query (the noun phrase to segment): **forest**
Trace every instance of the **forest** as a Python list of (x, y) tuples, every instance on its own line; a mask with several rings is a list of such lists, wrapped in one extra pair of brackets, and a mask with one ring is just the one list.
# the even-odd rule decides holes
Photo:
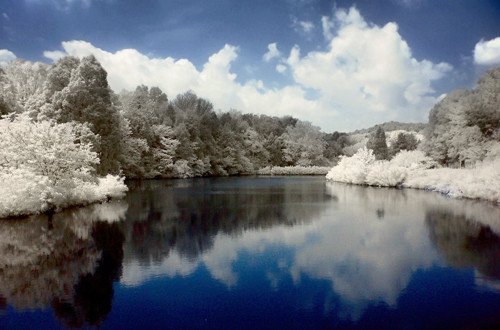
[[(289, 116), (281, 117), (242, 113), (232, 109), (226, 112), (214, 108), (210, 101), (199, 97), (190, 91), (176, 96), (168, 96), (157, 87), (140, 85), (133, 91), (114, 92), (109, 86), (106, 72), (94, 56), (82, 57), (65, 57), (52, 64), (16, 60), (0, 69), (0, 183), (0, 217), (40, 212), (76, 204), (84, 204), (121, 196), (126, 190), (123, 178), (178, 178), (257, 174), (325, 174), (330, 167), (352, 170), (358, 163), (347, 163), (364, 151), (372, 163), (401, 158), (415, 157), (428, 168), (442, 167), (471, 168), (484, 161), (499, 160), (500, 153), (500, 68), (487, 71), (473, 90), (452, 92), (430, 110), (429, 124), (412, 124), (391, 122), (351, 133), (341, 132), (326, 133), (310, 123)], [(353, 180), (349, 177), (340, 178), (330, 175), (336, 181), (378, 185), (386, 185), (384, 179), (366, 181), (366, 170), (363, 177)], [(401, 184), (404, 179), (397, 179), (389, 185)], [(256, 114), (266, 109), (255, 109)]]

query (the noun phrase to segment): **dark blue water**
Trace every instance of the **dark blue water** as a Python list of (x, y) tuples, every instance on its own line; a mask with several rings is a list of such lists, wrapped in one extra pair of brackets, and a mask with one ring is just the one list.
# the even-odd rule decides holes
[(399, 329), (496, 327), (500, 325), (500, 207), (484, 202), (450, 199), (431, 192), (352, 186), (327, 182), (321, 177), (247, 177), (129, 182), (130, 191), (125, 200), (65, 211), (52, 217), (42, 216), (19, 220), (0, 221), (0, 329), (9, 329), (82, 327), (123, 328), (393, 328)]

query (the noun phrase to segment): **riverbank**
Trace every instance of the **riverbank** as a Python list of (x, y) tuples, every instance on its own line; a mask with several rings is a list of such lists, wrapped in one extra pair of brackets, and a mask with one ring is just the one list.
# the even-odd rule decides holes
[(353, 157), (343, 157), (337, 166), (333, 167), (325, 177), (329, 180), (353, 184), (386, 187), (402, 187), (435, 191), (451, 197), (458, 198), (481, 199), (500, 204), (500, 159), (492, 159), (481, 162), (470, 168), (455, 168), (437, 167), (436, 163), (419, 151), (402, 152), (389, 161), (376, 161), (371, 150), (361, 149)]
[(124, 182), (124, 179), (117, 176), (107, 175), (106, 177), (98, 178), (96, 182), (84, 182), (76, 178), (70, 182), (64, 182), (60, 184), (52, 184), (45, 178), (26, 173), (12, 173), (9, 175), (0, 175), (0, 181), (4, 184), (0, 188), (0, 218), (4, 218), (24, 216), (49, 212), (57, 212), (68, 207), (83, 206), (106, 201), (110, 199), (123, 198), (128, 189)]
[(265, 167), (257, 171), (257, 175), (326, 175), (331, 168), (330, 167), (312, 166), (283, 166), (285, 167), (277, 166), (272, 167)]

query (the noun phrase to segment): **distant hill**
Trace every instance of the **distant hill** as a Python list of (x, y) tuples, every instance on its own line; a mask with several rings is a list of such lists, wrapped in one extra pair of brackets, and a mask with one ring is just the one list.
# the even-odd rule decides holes
[(350, 133), (351, 134), (363, 134), (370, 133), (376, 130), (377, 127), (381, 126), (385, 132), (400, 130), (412, 131), (419, 132), (423, 130), (427, 125), (426, 123), (405, 123), (393, 121), (389, 121), (391, 122), (387, 122), (373, 126), (369, 128), (364, 129), (360, 129)]

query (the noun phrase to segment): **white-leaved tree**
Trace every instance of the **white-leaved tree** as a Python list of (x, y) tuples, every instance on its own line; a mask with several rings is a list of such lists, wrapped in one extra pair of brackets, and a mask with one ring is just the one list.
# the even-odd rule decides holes
[(444, 165), (456, 167), (461, 166), (470, 166), (483, 159), (500, 142), (500, 67), (489, 71), (480, 79), (476, 88), (470, 91), (457, 91), (449, 94), (429, 112), (429, 124), (426, 130), (426, 139), (423, 144), (423, 149), (434, 159)]
[(64, 207), (75, 204), (84, 204), (120, 195), (127, 189), (122, 180), (117, 177), (109, 176), (104, 179), (98, 179), (95, 173), (95, 168), (99, 162), (98, 156), (93, 150), (92, 142), (97, 138), (90, 130), (87, 125), (74, 122), (60, 123), (53, 121), (35, 121), (24, 113), (19, 115), (11, 115), (0, 119), (0, 217), (41, 212), (50, 209)]
[(96, 138), (87, 125), (73, 122), (57, 124), (53, 121), (32, 121), (25, 113), (13, 117), (0, 120), (0, 167), (4, 172), (19, 169), (28, 170), (38, 175), (46, 176), (54, 185), (61, 181), (75, 177), (88, 181), (93, 178), (94, 167), (98, 164), (99, 160), (96, 153), (92, 149), (91, 141)]
[(283, 151), (285, 161), (291, 165), (311, 166), (312, 165), (324, 165), (324, 160), (323, 155), (326, 144), (319, 127), (314, 126), (308, 122), (298, 122), (293, 126), (288, 126), (285, 133), (282, 135), (285, 148)]
[(153, 177), (158, 176), (163, 177), (172, 176), (174, 165), (174, 159), (176, 150), (180, 142), (174, 138), (174, 132), (170, 126), (156, 125), (152, 127), (157, 140), (151, 149), (153, 161), (152, 172), (149, 176)]
[[(59, 91), (55, 92), (52, 98), (52, 103), (54, 110), (55, 119), (59, 122), (63, 122), (76, 121), (82, 123), (88, 123), (91, 130), (100, 136), (100, 141), (94, 145), (94, 150), (98, 153), (100, 160), (97, 170), (99, 174), (114, 173), (119, 173), (119, 162), (121, 150), (120, 131), (119, 133), (120, 119), (118, 111), (113, 105), (111, 99), (111, 92), (107, 80), (107, 74), (98, 61), (93, 56), (89, 56), (82, 59), (76, 67), (71, 71), (71, 75), (65, 87)], [(61, 86), (66, 82), (61, 82)]]
[(5, 112), (17, 112), (32, 111), (34, 106), (40, 95), (42, 95), (45, 81), (50, 67), (46, 64), (38, 62), (32, 62), (20, 60), (17, 60), (9, 63), (1, 73), (0, 84), (3, 85), (0, 89), (2, 89), (4, 93), (3, 97), (9, 99), (9, 110)]

